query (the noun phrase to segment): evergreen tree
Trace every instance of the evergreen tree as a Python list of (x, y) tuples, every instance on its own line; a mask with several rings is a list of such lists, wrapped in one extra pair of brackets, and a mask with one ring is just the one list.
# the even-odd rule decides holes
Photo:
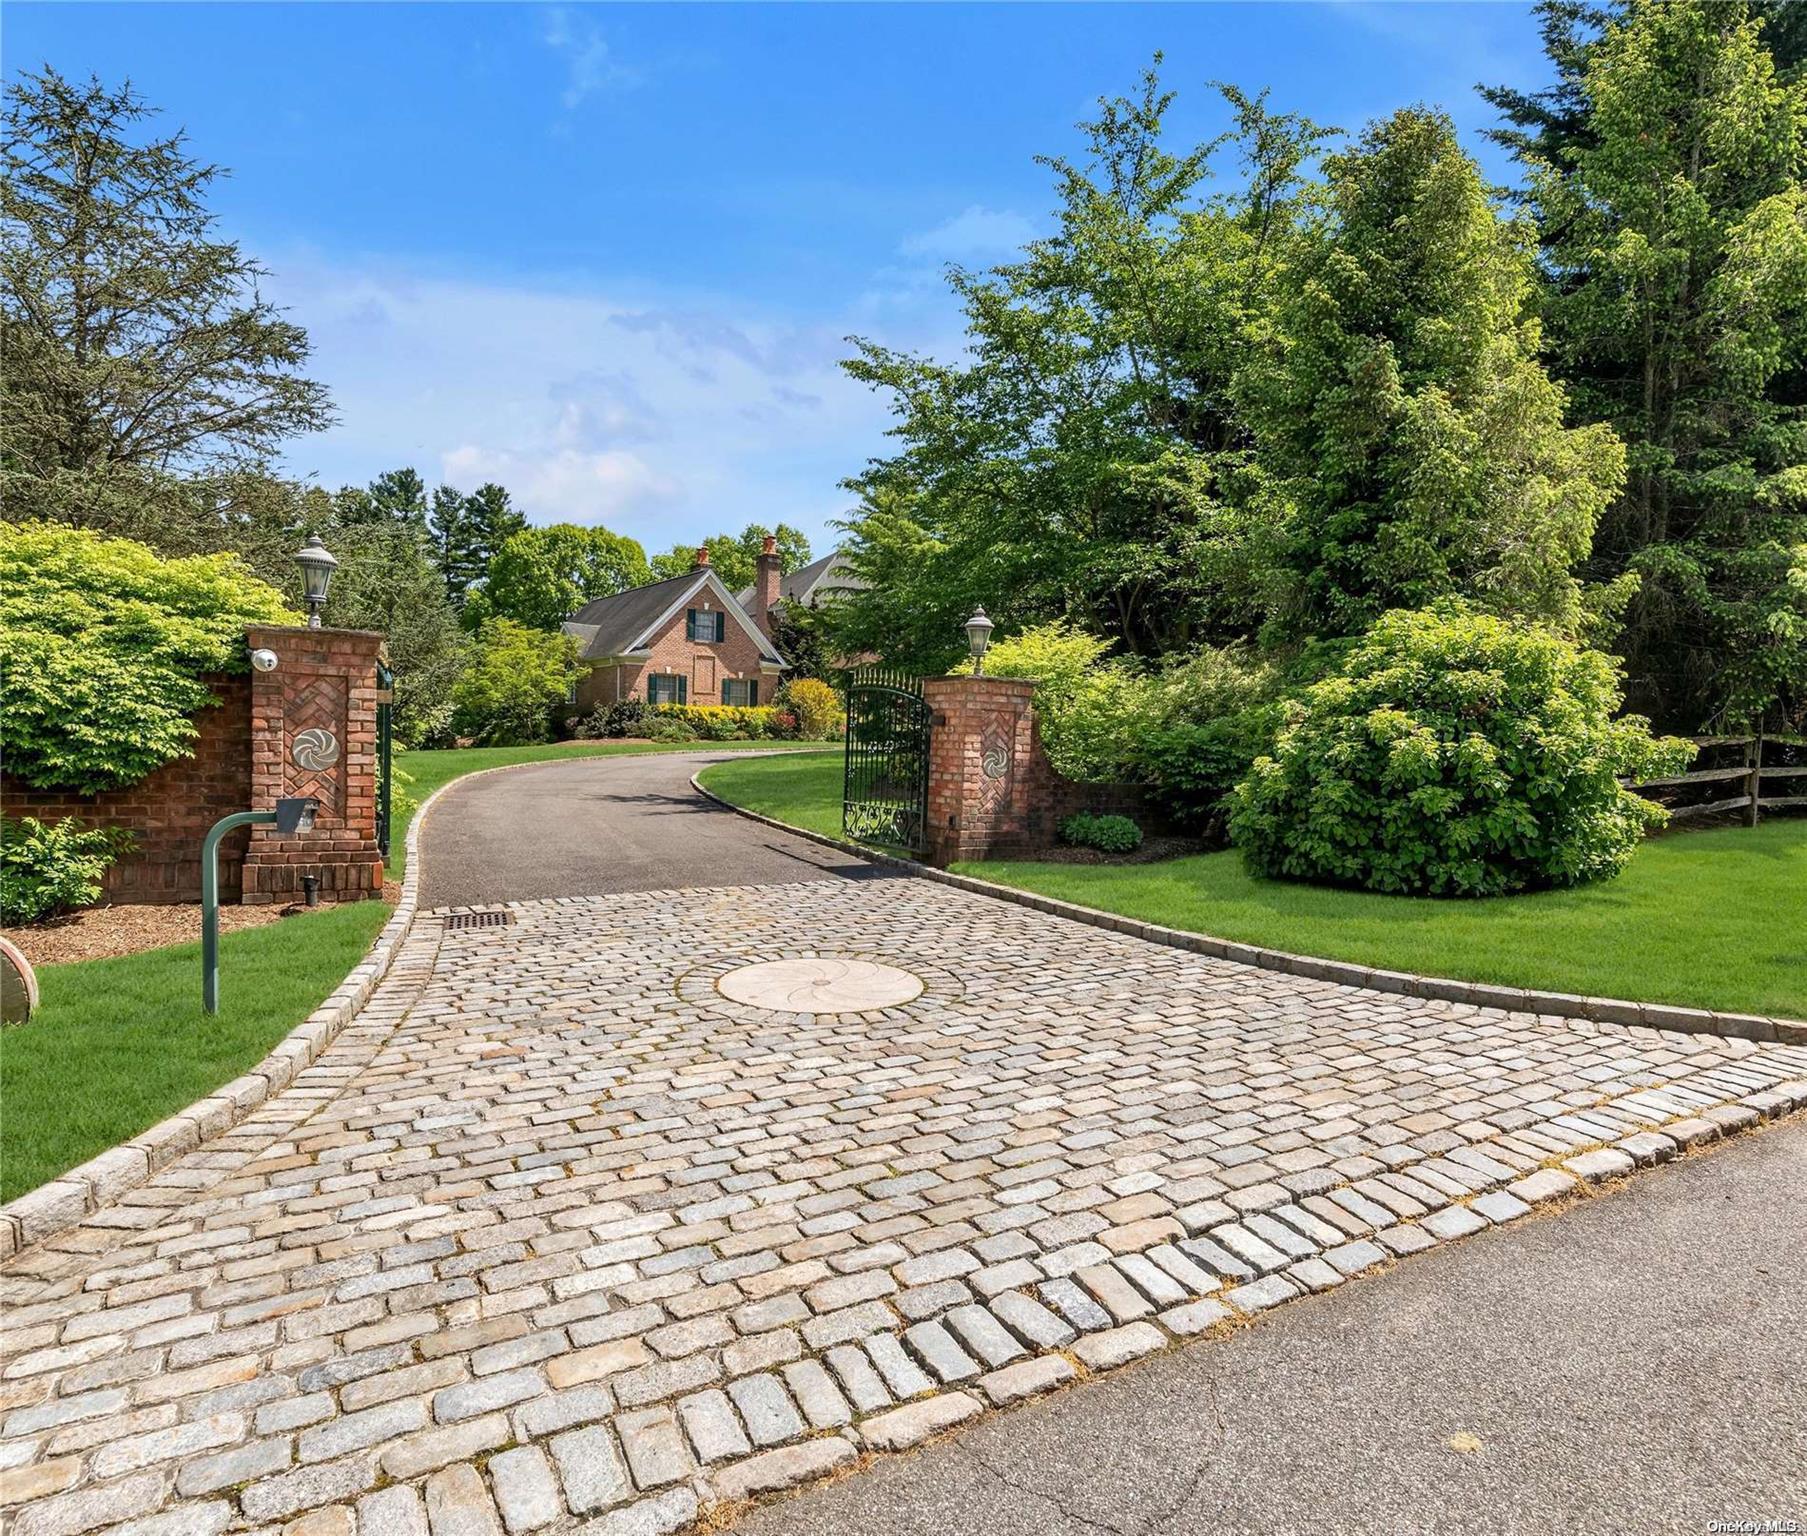
[(409, 519), (366, 520), (319, 530), (339, 563), (329, 594), (324, 621), (333, 626), (379, 630), (385, 634), (388, 658), (397, 678), (394, 725), (397, 741), (412, 748), (448, 740), (453, 707), (452, 692), (467, 661), (468, 644), (446, 593), (430, 536)]
[(1807, 415), (1801, 403), (1807, 352), (1807, 91), (1783, 78), (1764, 37), (1787, 36), (1799, 13), (1772, 6), (1765, 20), (1722, 0), (1636, 0), (1587, 47), (1578, 85), (1589, 129), (1547, 156), (1528, 144), (1534, 202), (1552, 278), (1546, 317), (1555, 360), (1572, 385), (1574, 416), (1613, 424), (1629, 446), (1629, 477), (1602, 522), (1588, 573), (1596, 579), (1636, 578), (1618, 642), (1626, 657), (1630, 704), (1675, 729), (1795, 721), (1807, 710)]
[(306, 333), (258, 294), (263, 269), (234, 243), (220, 239), (206, 201), (220, 170), (190, 156), (183, 135), (146, 136), (141, 129), (154, 113), (132, 88), (73, 82), (49, 69), (21, 75), (7, 87), (0, 183), (0, 473), (9, 517), (43, 516), (153, 538), (167, 529), (183, 553), (210, 546), (206, 511), (287, 439), (331, 424), (328, 393), (301, 373), (310, 352)]
[(429, 509), (426, 487), (420, 475), (410, 466), (381, 473), (365, 487), (345, 487), (338, 493), (336, 519), (343, 527), (363, 523), (400, 522), (421, 529), (426, 529)]
[(1440, 113), (1412, 108), (1370, 127), (1356, 146), (1326, 160), (1326, 217), (1295, 251), (1257, 355), (1238, 377), (1237, 392), (1254, 433), (1257, 473), (1252, 566), (1273, 573), (1271, 637), (1338, 636), (1360, 633), (1387, 608), (1416, 608), (1447, 594), (1473, 597), (1494, 610), (1578, 629), (1583, 614), (1574, 567), (1588, 552), (1596, 519), (1623, 479), (1623, 451), (1608, 428), (1565, 429), (1563, 392), (1540, 367), (1530, 229), (1497, 217), (1476, 164), (1459, 148), (1451, 122)]
[(525, 517), (512, 506), (506, 489), (490, 481), (467, 496), (444, 484), (435, 491), (430, 522), (438, 562), (452, 603), (462, 608), (472, 588), (482, 581), (490, 562), (506, 540), (527, 527)]

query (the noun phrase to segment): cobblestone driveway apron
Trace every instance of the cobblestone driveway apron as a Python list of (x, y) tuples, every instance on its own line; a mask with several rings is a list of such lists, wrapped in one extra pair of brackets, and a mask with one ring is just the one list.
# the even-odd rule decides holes
[[(1425, 1003), (1219, 963), (907, 878), (635, 894), (520, 904), (509, 927), (449, 933), (428, 917), (373, 1004), (288, 1091), (118, 1204), (7, 1266), (0, 1488), (18, 1536), (259, 1530), (366, 1535), (673, 1529), (708, 1502), (784, 1486), (1010, 1401), (1514, 1215), (1568, 1178), (1553, 1163), (1606, 1173), (1807, 1099), (1807, 1050)], [(729, 1001), (715, 983), (741, 964), (809, 954), (883, 962), (921, 978), (914, 1000), (867, 1015), (780, 1015)]]

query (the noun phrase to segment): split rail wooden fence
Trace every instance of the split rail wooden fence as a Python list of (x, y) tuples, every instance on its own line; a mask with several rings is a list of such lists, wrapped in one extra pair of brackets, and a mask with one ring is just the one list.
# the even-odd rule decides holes
[[(1803, 756), (1807, 738), (1789, 736), (1771, 737), (1752, 735), (1691, 738), (1704, 755), (1740, 749), (1741, 762), (1700, 769), (1672, 777), (1645, 781), (1628, 786), (1665, 804), (1672, 820), (1743, 811), (1746, 826), (1757, 826), (1762, 811), (1807, 806), (1807, 761), (1764, 763), (1766, 747), (1779, 755)], [(1682, 790), (1695, 785), (1735, 786), (1739, 793), (1705, 800), (1670, 804), (1667, 797), (1647, 793), (1656, 790)], [(1771, 785), (1778, 791), (1791, 780), (1795, 793), (1772, 792)]]

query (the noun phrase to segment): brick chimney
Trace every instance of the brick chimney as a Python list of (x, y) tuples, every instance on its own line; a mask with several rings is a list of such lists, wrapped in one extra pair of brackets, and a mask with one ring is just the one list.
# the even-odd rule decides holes
[(776, 625), (775, 607), (780, 595), (781, 564), (774, 536), (766, 535), (761, 552), (756, 561), (756, 574), (751, 605), (751, 616), (756, 626), (769, 637), (775, 637)]
[(710, 567), (710, 556), (706, 546), (699, 546), (696, 551), (694, 569), (704, 569)]

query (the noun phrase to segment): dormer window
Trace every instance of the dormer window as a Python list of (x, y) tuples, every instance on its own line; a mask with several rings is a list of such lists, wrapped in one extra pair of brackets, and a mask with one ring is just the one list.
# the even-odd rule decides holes
[(686, 611), (686, 639), (692, 641), (720, 643), (725, 639), (725, 613), (719, 610), (714, 612), (692, 608)]

